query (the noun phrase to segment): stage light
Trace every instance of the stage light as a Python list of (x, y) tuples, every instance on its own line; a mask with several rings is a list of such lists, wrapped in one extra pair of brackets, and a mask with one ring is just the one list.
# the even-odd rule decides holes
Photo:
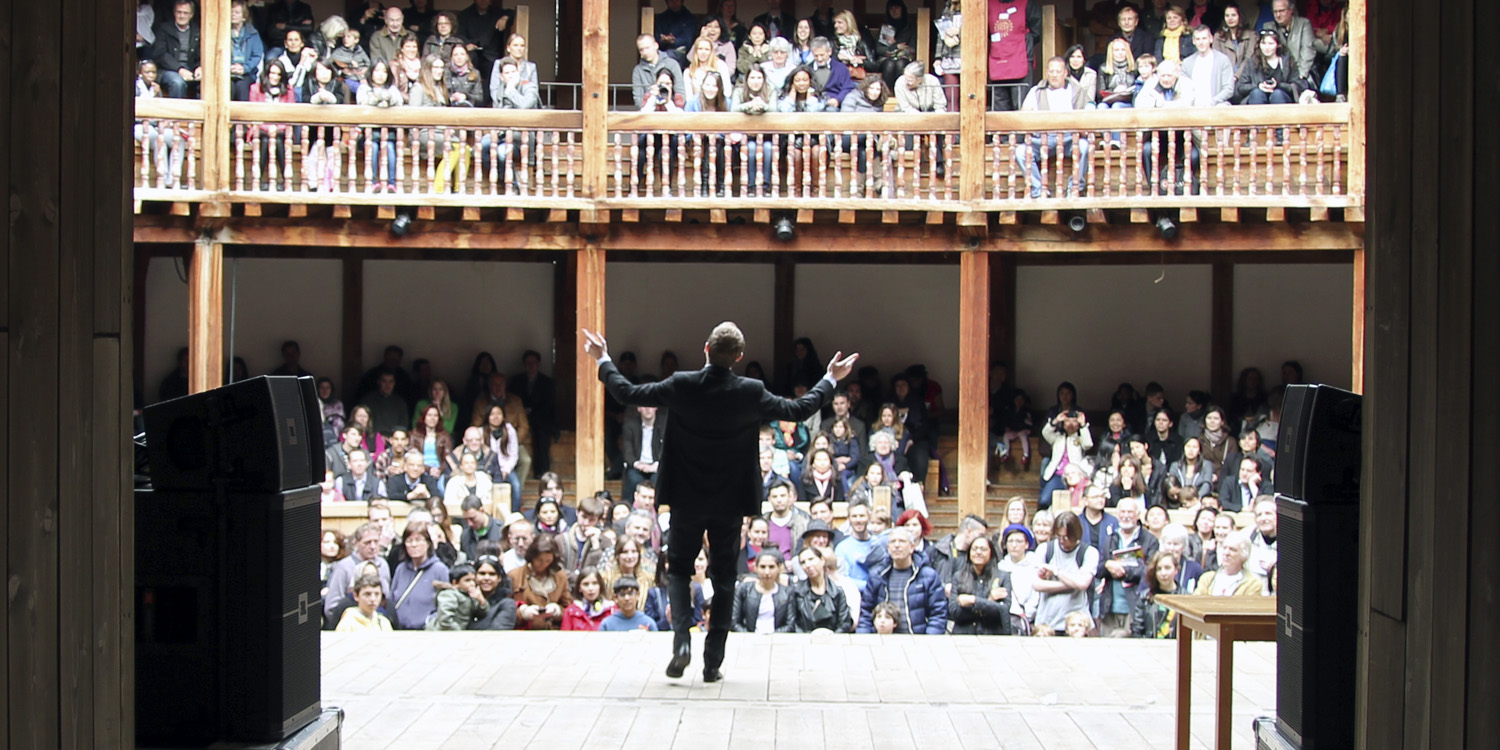
[(1164, 215), (1158, 217), (1155, 222), (1156, 228), (1164, 240), (1170, 241), (1175, 239), (1178, 234), (1178, 224), (1172, 219)]
[(791, 242), (795, 237), (795, 226), (793, 222), (790, 218), (784, 216), (777, 219), (773, 225), (773, 232), (776, 239), (782, 242)]
[(1083, 214), (1075, 212), (1069, 212), (1067, 216), (1066, 224), (1073, 233), (1080, 233), (1084, 231), (1087, 225), (1086, 219)]
[(390, 229), (392, 235), (399, 238), (405, 236), (409, 230), (414, 218), (411, 209), (400, 209), (391, 224)]

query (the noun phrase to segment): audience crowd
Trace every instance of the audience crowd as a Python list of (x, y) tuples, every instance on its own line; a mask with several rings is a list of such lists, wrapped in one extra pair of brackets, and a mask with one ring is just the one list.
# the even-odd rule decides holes
[[(1301, 365), (1291, 360), (1282, 366), (1282, 385), (1268, 390), (1259, 369), (1245, 369), (1224, 408), (1202, 391), (1188, 391), (1178, 412), (1161, 386), (1119, 384), (1102, 424), (1090, 422), (1071, 383), (1059, 384), (1052, 406), (1034, 410), (1026, 393), (1010, 384), (1006, 365), (995, 363), (990, 379), (992, 461), (1031, 470), (1032, 425), (1040, 423), (1037, 503), (1015, 496), (998, 519), (966, 515), (953, 532), (936, 538), (920, 490), (945, 412), (942, 387), (917, 364), (886, 380), (871, 366), (837, 392), (827, 410), (802, 422), (774, 422), (761, 429), (760, 456), (766, 512), (744, 520), (741, 537), (742, 580), (733, 592), (714, 592), (701, 554), (693, 571), (696, 623), (714, 606), (732, 607), (735, 629), (750, 632), (866, 632), (1171, 637), (1176, 627), (1173, 611), (1157, 603), (1159, 594), (1244, 595), (1274, 593), (1277, 519), (1273, 492), (1276, 437), (1284, 386), (1303, 382)], [(611, 473), (623, 478), (622, 499), (603, 491), (567, 505), (560, 477), (538, 465), (555, 434), (549, 382), (536, 372), (539, 354), (525, 353), (522, 373), (508, 380), (486, 352), (477, 356), (460, 397), (420, 359), (408, 373), (397, 346), (365, 374), (347, 412), (328, 378), (318, 378), (328, 446), (324, 502), (366, 501), (369, 519), (350, 537), (328, 529), (321, 538), (325, 625), (342, 629), (668, 629), (665, 550), (671, 507), (656, 504), (654, 482), (668, 411), (613, 406), (606, 417)], [(746, 365), (778, 393), (804, 393), (820, 361), (811, 340), (798, 339), (795, 358), (770, 379), (756, 363)], [(523, 504), (519, 464), (524, 453), (539, 472), (538, 495)], [(297, 342), (287, 341), (276, 374), (303, 375)], [(645, 382), (632, 352), (615, 358), (628, 379)], [(410, 506), (399, 535), (391, 512), (393, 499)], [(175, 372), (162, 382), (161, 397), (176, 395), (183, 373)], [(660, 376), (676, 371), (676, 355), (663, 353)], [(512, 488), (508, 506), (493, 491), (504, 482)], [(546, 393), (547, 404), (520, 395)], [(1240, 511), (1254, 519), (1239, 529)]]

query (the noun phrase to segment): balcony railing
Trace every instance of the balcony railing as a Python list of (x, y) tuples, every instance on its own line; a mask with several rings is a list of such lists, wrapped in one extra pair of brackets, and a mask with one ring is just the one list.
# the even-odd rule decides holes
[[(203, 175), (204, 107), (196, 102), (145, 100), (137, 103), (137, 199), (191, 202), (502, 206), (566, 209), (844, 209), (986, 212), (1183, 207), (1320, 209), (1362, 206), (1363, 195), (1352, 191), (1350, 104), (1337, 104), (985, 114), (978, 173), (963, 169), (959, 114), (850, 114), (607, 113), (601, 154), (585, 155), (584, 115), (579, 111), (399, 108), (231, 103), (226, 114), (228, 165), (217, 190), (207, 191)], [(596, 196), (584, 185), (584, 163), (591, 155), (603, 168)], [(961, 180), (977, 178), (971, 191), (960, 190)]]

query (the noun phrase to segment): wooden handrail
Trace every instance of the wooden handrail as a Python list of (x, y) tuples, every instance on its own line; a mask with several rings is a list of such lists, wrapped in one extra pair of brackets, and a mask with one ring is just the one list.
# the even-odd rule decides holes
[(1350, 120), (1350, 106), (1346, 104), (1329, 104), (1307, 105), (1282, 105), (1231, 106), (1164, 109), (1122, 109), (1056, 112), (992, 112), (985, 115), (985, 126), (988, 131), (1011, 132), (1017, 131), (1126, 130), (1144, 128), (1205, 128), (1347, 124)]
[(203, 120), (206, 114), (206, 108), (202, 100), (155, 98), (136, 98), (134, 102), (135, 117), (145, 119), (194, 120)]
[(607, 121), (610, 130), (662, 132), (720, 131), (773, 132), (835, 132), (864, 130), (887, 131), (958, 131), (959, 114), (928, 114), (884, 113), (861, 116), (837, 113), (780, 113), (761, 115), (733, 113), (655, 113), (618, 112), (609, 114)]
[(407, 107), (383, 108), (353, 105), (271, 104), (267, 103), (233, 102), (229, 106), (230, 120), (237, 122), (261, 122), (326, 125), (360, 125), (431, 126), (466, 128), (486, 127), (540, 129), (581, 129), (582, 113), (578, 111), (538, 110), (519, 110), (484, 108), (447, 108)]

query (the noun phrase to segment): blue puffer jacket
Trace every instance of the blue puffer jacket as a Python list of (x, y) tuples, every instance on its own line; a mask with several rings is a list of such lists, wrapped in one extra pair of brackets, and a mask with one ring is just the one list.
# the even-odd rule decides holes
[[(907, 619), (913, 634), (942, 634), (946, 633), (947, 611), (947, 602), (941, 579), (937, 571), (924, 561), (914, 560), (918, 570), (908, 584), (906, 593)], [(874, 633), (873, 610), (877, 604), (889, 600), (900, 602), (900, 597), (891, 595), (888, 585), (892, 568), (888, 558), (883, 566), (874, 570), (866, 583), (861, 602), (861, 613), (857, 633)]]

